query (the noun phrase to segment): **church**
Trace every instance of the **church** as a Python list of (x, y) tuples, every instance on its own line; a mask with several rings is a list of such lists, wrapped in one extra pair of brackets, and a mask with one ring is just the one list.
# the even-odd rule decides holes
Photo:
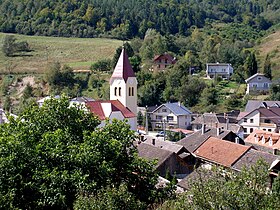
[(128, 56), (124, 47), (123, 48), (110, 80), (110, 100), (104, 100), (90, 101), (86, 102), (86, 106), (88, 107), (91, 112), (98, 116), (101, 121), (101, 127), (104, 126), (105, 122), (104, 120), (107, 118), (111, 120), (114, 119), (122, 120), (126, 119), (132, 130), (137, 130), (137, 80), (131, 65), (129, 61)]

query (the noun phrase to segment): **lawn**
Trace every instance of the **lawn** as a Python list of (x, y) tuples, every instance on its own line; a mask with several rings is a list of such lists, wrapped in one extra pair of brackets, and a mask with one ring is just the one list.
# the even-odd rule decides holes
[[(122, 41), (118, 40), (98, 38), (73, 38), (51, 37), (35, 36), (15, 35), (18, 41), (27, 41), (33, 51), (25, 54), (13, 57), (6, 57), (1, 50), (0, 53), (0, 74), (9, 72), (14, 73), (43, 73), (48, 63), (58, 61), (63, 64), (67, 64), (71, 66), (75, 69), (89, 69), (91, 64), (101, 59), (112, 58), (115, 52), (116, 48), (122, 45)], [(3, 38), (8, 34), (0, 33), (0, 46), (2, 49)]]

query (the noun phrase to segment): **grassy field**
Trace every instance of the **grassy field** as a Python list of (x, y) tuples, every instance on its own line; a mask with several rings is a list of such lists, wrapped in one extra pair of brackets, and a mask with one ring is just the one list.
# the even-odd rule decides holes
[[(33, 36), (15, 35), (18, 41), (27, 41), (33, 51), (25, 54), (13, 57), (6, 57), (1, 50), (0, 53), (0, 73), (5, 73), (9, 72), (16, 73), (43, 73), (46, 66), (49, 62), (59, 61), (63, 64), (68, 64), (75, 69), (88, 69), (92, 63), (101, 59), (108, 58), (112, 58), (115, 52), (116, 48), (122, 45), (122, 41), (118, 40), (95, 38), (71, 38), (51, 37)], [(0, 48), (2, 48), (3, 38), (8, 34), (0, 33)]]
[(280, 78), (280, 29), (272, 34), (264, 38), (261, 42), (261, 43), (257, 48), (257, 49), (259, 52), (259, 58), (260, 58), (262, 62), (260, 66), (260, 67), (262, 71), (262, 64), (267, 54), (268, 54), (271, 56), (272, 68), (272, 74), (274, 78)]

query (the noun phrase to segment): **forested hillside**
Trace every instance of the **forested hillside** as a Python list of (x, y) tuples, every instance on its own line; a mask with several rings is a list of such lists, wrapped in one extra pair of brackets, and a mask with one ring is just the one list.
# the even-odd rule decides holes
[(0, 31), (4, 32), (34, 35), (88, 37), (104, 36), (122, 39), (129, 39), (136, 36), (143, 38), (148, 28), (154, 28), (163, 35), (172, 34), (189, 35), (192, 25), (200, 28), (208, 25), (215, 21), (222, 23), (232, 23), (245, 25), (255, 31), (265, 30), (280, 21), (280, 0), (214, 0), (210, 1), (206, 0), (118, 0), (85, 0), (81, 1), (75, 0), (25, 0), (21, 1), (15, 0), (0, 0)]

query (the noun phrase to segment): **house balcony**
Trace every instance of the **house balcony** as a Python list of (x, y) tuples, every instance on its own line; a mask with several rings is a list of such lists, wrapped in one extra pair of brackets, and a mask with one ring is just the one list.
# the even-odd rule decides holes
[(276, 125), (273, 123), (260, 123), (260, 127), (265, 127), (276, 128)]

